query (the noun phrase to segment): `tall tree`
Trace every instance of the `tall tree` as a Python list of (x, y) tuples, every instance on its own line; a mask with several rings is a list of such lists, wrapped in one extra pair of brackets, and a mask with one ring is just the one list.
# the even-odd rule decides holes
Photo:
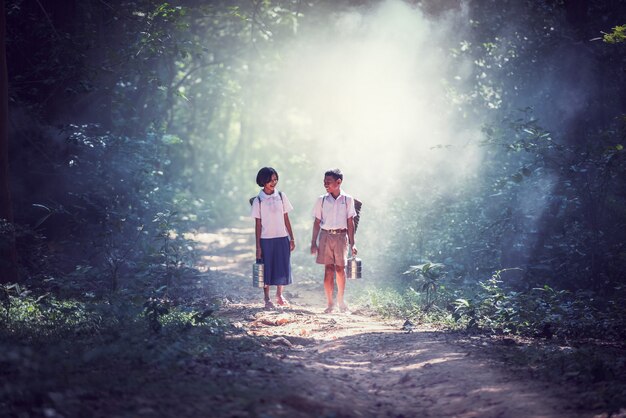
[(8, 228), (5, 232), (5, 240), (0, 248), (0, 282), (7, 282), (17, 279), (17, 253), (15, 243), (15, 236), (10, 224), (13, 220), (11, 197), (9, 183), (8, 134), (8, 80), (6, 58), (6, 46), (5, 42), (6, 34), (5, 1), (0, 0), (0, 219), (6, 219)]

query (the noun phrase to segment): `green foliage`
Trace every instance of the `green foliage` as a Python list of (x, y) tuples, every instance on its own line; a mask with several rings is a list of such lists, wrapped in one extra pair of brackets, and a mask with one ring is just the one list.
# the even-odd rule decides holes
[(392, 318), (397, 317), (401, 318), (414, 316), (419, 306), (413, 298), (413, 294), (403, 293), (390, 289), (369, 289), (362, 298), (361, 303), (372, 308), (378, 314), (385, 318)]
[(384, 318), (393, 318), (412, 319), (422, 323), (427, 323), (439, 326), (445, 326), (455, 330), (458, 326), (451, 314), (437, 305), (431, 305), (426, 308), (424, 306), (424, 299), (420, 294), (410, 290), (403, 292), (388, 288), (370, 288), (359, 299), (359, 304), (370, 308), (378, 315)]
[[(428, 262), (418, 265), (410, 266), (409, 270), (405, 271), (403, 274), (411, 276), (415, 282), (419, 291), (426, 292), (425, 307), (427, 310), (434, 302), (436, 293), (440, 285), (440, 281), (445, 277), (446, 273), (444, 270), (445, 266), (439, 263), (432, 263)], [(410, 289), (417, 293), (419, 292), (412, 287)]]
[(170, 312), (170, 301), (165, 298), (151, 298), (144, 303), (144, 312), (150, 328), (152, 331), (156, 333), (160, 331), (162, 327), (161, 318)]
[(508, 294), (501, 288), (502, 280), (500, 280), (501, 271), (497, 271), (489, 280), (479, 283), (481, 289), (475, 302), (464, 298), (457, 299), (454, 303), (455, 308), (454, 313), (456, 319), (465, 321), (469, 330), (477, 327), (486, 328), (493, 332), (498, 331), (509, 333), (516, 329), (519, 322), (519, 309), (516, 298), (518, 292), (512, 292)]
[(621, 43), (626, 42), (626, 25), (622, 25), (614, 27), (612, 32), (604, 34), (602, 38), (604, 42), (612, 44)]
[(186, 266), (192, 266), (194, 261), (193, 252), (193, 241), (184, 238), (183, 234), (177, 231), (182, 231), (180, 224), (185, 225), (185, 223), (180, 221), (178, 213), (167, 210), (166, 211), (157, 213), (155, 217), (152, 221), (156, 226), (156, 240), (158, 244), (157, 253), (158, 260), (165, 269), (164, 273), (166, 278), (165, 285), (170, 286), (184, 274)]
[[(527, 292), (518, 292), (504, 289), (501, 275), (502, 271), (498, 271), (489, 280), (479, 283), (480, 288), (472, 298), (459, 298), (454, 301), (454, 318), (468, 329), (485, 330), (492, 333), (515, 334), (534, 337), (567, 339), (572, 338), (605, 338), (614, 339), (623, 334), (622, 328), (626, 325), (623, 308), (619, 308), (613, 301), (603, 306), (595, 306), (593, 292), (580, 292), (574, 295), (565, 290), (557, 290), (547, 285), (532, 289)], [(614, 301), (621, 297), (616, 295)]]
[[(626, 326), (626, 310), (618, 301), (624, 297), (624, 287), (616, 287), (611, 298), (602, 297), (589, 291), (579, 291), (575, 293), (565, 290), (558, 290), (548, 285), (533, 288), (526, 291), (516, 291), (504, 285), (503, 275), (513, 269), (496, 271), (488, 280), (478, 282), (476, 287), (467, 286), (450, 292), (451, 282), (440, 282), (436, 298), (428, 297), (410, 287), (402, 291), (387, 289), (370, 289), (360, 302), (370, 307), (382, 317), (411, 318), (449, 328), (500, 335), (511, 335), (565, 341), (572, 339), (580, 340), (589, 338), (615, 340), (623, 339)], [(418, 275), (420, 286), (430, 283)], [(417, 272), (422, 265), (413, 267), (412, 271)]]
[(219, 333), (224, 324), (218, 319), (212, 317), (213, 309), (200, 309), (176, 303), (164, 296), (148, 298), (143, 304), (139, 304), (141, 298), (115, 298), (109, 301), (103, 300), (82, 301), (70, 299), (60, 299), (48, 293), (37, 296), (30, 290), (17, 283), (0, 285), (0, 300), (2, 304), (0, 319), (0, 333), (6, 341), (23, 342), (41, 341), (55, 344), (64, 339), (77, 336), (90, 338), (107, 334), (116, 335), (122, 332), (143, 335), (141, 325), (148, 323), (145, 329), (154, 334), (177, 329), (184, 330), (190, 327), (205, 327), (209, 333)]
[(99, 325), (99, 319), (89, 314), (88, 310), (86, 305), (74, 300), (60, 299), (49, 293), (34, 295), (30, 289), (15, 283), (0, 285), (0, 297), (4, 311), (0, 318), (0, 333), (11, 339), (48, 339), (52, 341), (66, 336), (75, 333), (98, 329)]
[[(159, 287), (162, 283), (171, 284), (174, 276), (193, 261), (193, 248), (177, 229), (183, 231), (189, 229), (189, 222), (182, 219), (186, 216), (169, 208), (178, 206), (175, 185), (166, 179), (162, 170), (167, 168), (166, 154), (169, 148), (178, 145), (155, 140), (153, 135), (134, 139), (109, 134), (94, 136), (97, 127), (85, 126), (69, 126), (71, 134), (69, 139), (76, 150), (65, 169), (75, 180), (71, 194), (58, 196), (55, 200), (61, 205), (71, 231), (61, 242), (65, 251), (83, 254), (84, 259), (78, 265), (91, 268), (77, 267), (74, 271), (77, 281), (84, 272), (96, 282), (101, 282), (108, 290), (115, 291), (132, 283), (123, 276), (141, 275), (143, 283)], [(85, 237), (91, 242), (89, 246), (84, 246)], [(139, 176), (132, 175), (135, 170), (143, 174)]]

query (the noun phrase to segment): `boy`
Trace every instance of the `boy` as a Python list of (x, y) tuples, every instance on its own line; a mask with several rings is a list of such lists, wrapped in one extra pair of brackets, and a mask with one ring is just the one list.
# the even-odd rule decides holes
[(314, 221), (311, 245), (311, 254), (317, 254), (316, 263), (325, 265), (324, 282), (325, 294), (327, 298), (327, 307), (323, 313), (331, 313), (334, 308), (333, 300), (334, 282), (334, 277), (336, 273), (337, 289), (337, 305), (341, 312), (349, 312), (344, 300), (345, 280), (345, 269), (349, 244), (353, 257), (357, 254), (354, 237), (354, 219), (356, 212), (353, 197), (341, 191), (341, 184), (343, 180), (343, 175), (340, 169), (334, 169), (325, 172), (324, 181), (324, 186), (327, 192), (316, 200), (313, 211)]

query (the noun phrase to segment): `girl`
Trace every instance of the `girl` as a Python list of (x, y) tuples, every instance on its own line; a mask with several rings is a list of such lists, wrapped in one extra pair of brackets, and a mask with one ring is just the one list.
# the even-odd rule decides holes
[(288, 214), (293, 208), (286, 195), (275, 188), (278, 181), (278, 174), (274, 168), (264, 167), (259, 170), (255, 181), (262, 189), (252, 203), (251, 216), (255, 219), (256, 259), (263, 259), (264, 265), (264, 291), (265, 309), (271, 309), (275, 308), (270, 298), (270, 286), (277, 285), (276, 298), (277, 305), (285, 306), (289, 304), (282, 294), (284, 286), (292, 283), (290, 260), (290, 252), (295, 249), (295, 242)]

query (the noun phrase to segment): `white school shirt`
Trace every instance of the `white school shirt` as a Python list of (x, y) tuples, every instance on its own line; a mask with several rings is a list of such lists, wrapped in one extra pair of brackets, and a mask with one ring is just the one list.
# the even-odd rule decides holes
[(326, 230), (333, 229), (347, 229), (347, 219), (356, 216), (356, 212), (353, 197), (340, 191), (340, 193), (336, 200), (329, 192), (321, 196), (316, 201), (313, 210), (313, 216), (321, 221), (320, 224), (321, 228)]
[[(251, 217), (261, 220), (261, 238), (266, 239), (284, 237), (289, 235), (284, 221), (284, 214), (289, 212), (294, 209), (286, 195), (286, 194), (275, 189), (274, 194), (268, 195), (262, 190), (258, 193), (261, 202), (259, 206), (259, 199), (255, 198), (252, 205), (251, 212)], [(282, 201), (280, 195), (280, 194), (282, 194)]]

